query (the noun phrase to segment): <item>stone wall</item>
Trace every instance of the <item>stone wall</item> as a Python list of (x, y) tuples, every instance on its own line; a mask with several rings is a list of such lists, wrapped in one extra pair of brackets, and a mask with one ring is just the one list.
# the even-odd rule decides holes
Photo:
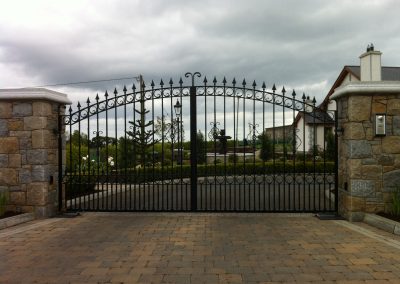
[(65, 96), (63, 104), (59, 99), (55, 101), (42, 94), (54, 93), (44, 89), (39, 96), (36, 89), (32, 95), (32, 90), (18, 90), (0, 90), (1, 97), (0, 102), (0, 190), (8, 192), (9, 196), (7, 210), (19, 212), (34, 212), (37, 217), (53, 216), (56, 212), (58, 207), (58, 135), (58, 120), (59, 108), (64, 109), (64, 103), (69, 101)]
[[(369, 88), (364, 88), (364, 92), (350, 92), (351, 88), (345, 87), (336, 97), (338, 109), (338, 125), (344, 130), (339, 137), (339, 214), (350, 220), (356, 221), (363, 219), (365, 212), (372, 213), (390, 210), (391, 196), (394, 186), (400, 186), (400, 87), (398, 92), (385, 90), (379, 93), (379, 88)], [(386, 136), (375, 136), (375, 114), (386, 113)]]

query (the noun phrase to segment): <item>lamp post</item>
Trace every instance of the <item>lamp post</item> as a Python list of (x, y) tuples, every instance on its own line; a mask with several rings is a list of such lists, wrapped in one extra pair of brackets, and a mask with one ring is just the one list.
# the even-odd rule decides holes
[(181, 112), (182, 108), (182, 106), (178, 99), (176, 103), (174, 106), (175, 113), (177, 118), (177, 124), (178, 140), (177, 138), (178, 144), (178, 155), (177, 162), (179, 165), (182, 164), (182, 160), (181, 145), (179, 144), (180, 142), (180, 118), (182, 114)]

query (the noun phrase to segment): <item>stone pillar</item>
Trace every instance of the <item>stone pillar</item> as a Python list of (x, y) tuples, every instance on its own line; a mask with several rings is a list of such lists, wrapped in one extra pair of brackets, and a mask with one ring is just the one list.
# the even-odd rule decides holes
[[(372, 213), (389, 210), (391, 194), (396, 185), (400, 186), (400, 82), (382, 82), (357, 82), (346, 85), (335, 90), (332, 99), (337, 100), (338, 118), (338, 128), (344, 130), (339, 135), (338, 143), (339, 151), (339, 214), (352, 221), (359, 221), (363, 219), (365, 212)], [(382, 114), (386, 114), (386, 136), (375, 136), (375, 114)]]
[(58, 117), (60, 112), (64, 112), (66, 104), (71, 103), (65, 94), (60, 93), (41, 88), (29, 89), (0, 89), (0, 190), (8, 192), (9, 196), (7, 209), (18, 212), (34, 212), (37, 218), (53, 216), (57, 212), (58, 204), (58, 129)]

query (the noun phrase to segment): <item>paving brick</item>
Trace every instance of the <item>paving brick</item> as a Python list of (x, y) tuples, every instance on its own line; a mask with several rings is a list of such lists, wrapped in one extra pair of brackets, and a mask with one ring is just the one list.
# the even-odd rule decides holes
[(331, 221), (321, 221), (311, 217), (291, 218), (284, 215), (264, 214), (258, 215), (234, 214), (230, 215), (194, 214), (100, 214), (84, 213), (82, 217), (61, 219), (57, 222), (6, 235), (0, 230), (0, 252), (2, 256), (2, 263), (0, 267), (0, 283), (29, 283), (35, 280), (39, 283), (190, 283), (314, 283), (396, 283), (400, 276), (399, 249), (373, 238), (368, 237)]

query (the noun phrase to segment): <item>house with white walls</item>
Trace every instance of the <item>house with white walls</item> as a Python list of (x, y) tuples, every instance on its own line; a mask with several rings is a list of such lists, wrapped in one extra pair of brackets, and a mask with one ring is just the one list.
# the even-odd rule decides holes
[(394, 81), (400, 81), (400, 67), (387, 67), (381, 65), (381, 57), (382, 53), (379, 51), (375, 51), (372, 44), (367, 47), (367, 51), (360, 56), (360, 66), (344, 66), (339, 75), (321, 104), (317, 106), (318, 111), (313, 112), (312, 102), (307, 97), (305, 111), (298, 113), (294, 123), (296, 130), (296, 143), (297, 151), (308, 151), (312, 150), (312, 145), (316, 144), (321, 151), (326, 147), (324, 138), (328, 131), (334, 131), (334, 111), (336, 111), (336, 102), (330, 98), (335, 93), (340, 92), (341, 87), (345, 86), (350, 83), (360, 82), (381, 82), (378, 84), (390, 86), (390, 83)]

